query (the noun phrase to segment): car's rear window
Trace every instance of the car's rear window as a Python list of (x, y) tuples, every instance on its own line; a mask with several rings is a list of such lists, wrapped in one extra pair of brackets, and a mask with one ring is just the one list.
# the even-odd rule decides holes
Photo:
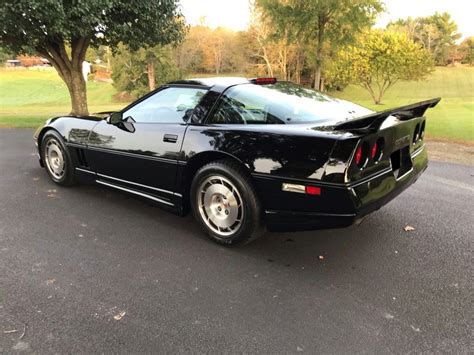
[(280, 82), (275, 84), (262, 86), (253, 84), (247, 84), (237, 85), (228, 89), (221, 98), (217, 109), (211, 119), (211, 123), (230, 124), (286, 124), (335, 120), (349, 119), (369, 114), (373, 111), (349, 102), (331, 97), (316, 91), (288, 82)]

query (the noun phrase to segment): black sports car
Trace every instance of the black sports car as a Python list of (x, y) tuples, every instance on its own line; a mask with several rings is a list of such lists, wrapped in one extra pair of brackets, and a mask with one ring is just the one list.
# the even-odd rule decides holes
[(423, 140), (425, 129), (424, 111), (438, 103), (440, 98), (377, 113), (357, 105), (287, 82), (278, 82), (272, 78), (245, 79), (241, 78), (206, 78), (175, 81), (163, 86), (117, 112), (102, 116), (75, 117), (66, 116), (49, 119), (34, 135), (41, 162), (54, 183), (71, 186), (76, 180), (85, 179), (151, 200), (166, 208), (183, 215), (191, 210), (202, 227), (214, 241), (228, 245), (248, 242), (259, 236), (266, 228), (271, 231), (288, 231), (344, 227), (360, 221), (363, 217), (387, 203), (415, 181), (426, 168), (428, 160)]

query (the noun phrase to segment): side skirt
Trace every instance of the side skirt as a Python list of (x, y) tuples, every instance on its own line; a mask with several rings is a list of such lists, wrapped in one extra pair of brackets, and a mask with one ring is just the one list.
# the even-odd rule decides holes
[[(132, 187), (128, 187), (123, 185), (125, 183), (136, 185), (138, 187), (152, 189), (163, 192), (168, 192), (163, 190), (115, 178), (105, 175), (97, 174), (94, 172), (87, 169), (76, 167), (75, 172), (80, 179), (85, 182), (96, 183), (100, 185), (108, 187), (130, 194), (134, 195), (142, 199), (147, 200), (169, 211), (179, 215), (184, 215), (182, 203), (182, 198), (181, 194), (170, 192), (170, 200), (162, 198), (142, 190), (138, 191)], [(110, 179), (117, 180), (117, 184), (115, 181), (110, 181)], [(109, 180), (100, 179), (102, 177)]]
[(174, 206), (174, 204), (172, 203), (156, 197), (148, 195), (148, 194), (137, 191), (120, 186), (107, 182), (100, 180), (96, 180), (97, 183), (103, 185), (117, 189), (146, 198), (150, 199), (159, 203), (161, 203), (170, 206)]

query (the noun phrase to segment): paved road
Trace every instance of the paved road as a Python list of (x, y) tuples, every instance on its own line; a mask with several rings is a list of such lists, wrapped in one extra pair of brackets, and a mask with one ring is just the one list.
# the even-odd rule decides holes
[[(286, 234), (271, 234), (244, 248), (226, 249), (207, 240), (191, 217), (180, 218), (128, 196), (97, 186), (60, 188), (51, 183), (37, 164), (31, 139), (32, 130), (0, 130), (0, 353), (20, 351), (72, 353), (83, 352), (212, 352), (315, 353), (367, 352), (378, 353), (472, 351), (472, 284), (474, 167), (433, 162), (423, 177), (411, 188), (359, 226), (346, 229)], [(412, 233), (402, 230), (408, 224), (416, 228)]]

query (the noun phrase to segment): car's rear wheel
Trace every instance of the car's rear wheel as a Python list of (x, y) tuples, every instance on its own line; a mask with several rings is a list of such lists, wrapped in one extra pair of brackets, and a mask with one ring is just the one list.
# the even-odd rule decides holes
[(230, 161), (223, 160), (209, 163), (198, 170), (193, 180), (191, 188), (191, 202), (195, 217), (205, 231), (213, 241), (226, 245), (245, 244), (257, 238), (263, 233), (262, 212), (259, 200), (250, 178), (242, 167)]
[(43, 161), (47, 172), (52, 181), (60, 185), (67, 186), (74, 184), (74, 169), (72, 161), (68, 152), (59, 134), (54, 131), (47, 131), (42, 139), (41, 150), (42, 159)]

